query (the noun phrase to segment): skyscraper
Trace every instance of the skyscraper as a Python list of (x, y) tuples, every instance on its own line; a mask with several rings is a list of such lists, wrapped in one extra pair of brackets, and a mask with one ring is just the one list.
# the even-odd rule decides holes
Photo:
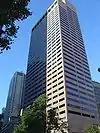
[(83, 133), (84, 127), (88, 124), (95, 124), (98, 122), (97, 115), (97, 109), (93, 87), (88, 63), (86, 53), (82, 36), (75, 7), (70, 3), (66, 0), (55, 0), (52, 5), (48, 8), (46, 13), (44, 15), (37, 23), (34, 27), (32, 31), (31, 41), (29, 53), (28, 64), (26, 78), (26, 83), (24, 95), (24, 107), (26, 107), (32, 103), (40, 94), (45, 92), (48, 98), (47, 107), (48, 111), (51, 107), (58, 110), (59, 117), (63, 119), (68, 122), (69, 132), (74, 133)]
[(100, 83), (95, 81), (92, 81), (94, 89), (95, 95), (95, 97), (97, 105), (99, 116), (100, 118)]
[(22, 98), (22, 94), (24, 82), (25, 74), (21, 72), (15, 72), (12, 78), (10, 83), (8, 96), (7, 100), (6, 107), (4, 114), (4, 125), (3, 132), (6, 133), (6, 131), (8, 127), (7, 127), (11, 121), (18, 118), (20, 114)]
[(25, 84), (24, 97), (23, 108), (24, 108), (33, 103), (34, 100), (40, 95), (46, 92), (46, 54), (47, 38), (47, 30), (46, 23), (47, 25), (47, 20), (46, 13), (41, 20), (40, 18), (40, 20), (35, 26), (32, 31), (31, 38), (29, 53), (27, 69), (26, 79)]

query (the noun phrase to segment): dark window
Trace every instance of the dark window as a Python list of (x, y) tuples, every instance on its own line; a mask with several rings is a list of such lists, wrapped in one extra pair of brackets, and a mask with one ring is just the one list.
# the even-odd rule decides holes
[(81, 115), (81, 113), (79, 112), (68, 110), (68, 113), (76, 114), (77, 115)]
[(51, 79), (51, 78), (47, 80), (48, 81), (52, 80)]
[(60, 71), (58, 74), (58, 75), (62, 73), (64, 71)]
[(56, 90), (54, 91), (52, 92), (54, 93), (58, 91)]
[(53, 69), (57, 66), (55, 66), (51, 69)]
[(78, 92), (78, 89), (76, 89), (67, 85), (67, 88), (74, 91)]
[(55, 75), (51, 78), (54, 78), (58, 75)]
[(47, 100), (50, 101), (52, 99), (50, 98)]
[(57, 84), (59, 85), (64, 82), (62, 81)]
[(49, 93), (48, 96), (52, 94), (50, 93)]
[(62, 66), (58, 68), (58, 70), (62, 68)]
[(65, 71), (65, 72), (71, 75), (76, 77), (76, 75), (66, 70)]
[(77, 80), (76, 79), (66, 75), (66, 78), (70, 79), (77, 82)]
[(50, 86), (52, 84), (50, 83), (46, 86)]
[(60, 53), (60, 54), (56, 56), (58, 57), (62, 54)]
[(80, 90), (79, 92), (85, 95), (87, 95), (87, 93)]
[(65, 87), (63, 86), (58, 89), (60, 90), (64, 88)]
[(65, 109), (64, 111), (61, 111), (60, 114), (64, 114), (65, 113)]
[(77, 83), (73, 83), (69, 81), (66, 81), (66, 83), (68, 83), (74, 86), (77, 86)]
[(64, 94), (65, 93), (63, 92), (58, 95), (60, 96)]
[(59, 62), (61, 63), (58, 63), (59, 66), (62, 62)]
[[(75, 69), (73, 69), (67, 66), (63, 66), (66, 68), (74, 72), (75, 72)], [(66, 70), (65, 69), (65, 71), (66, 71)]]
[(90, 116), (93, 118), (95, 118), (95, 116)]
[(56, 49), (58, 49), (62, 46), (60, 46)]
[(60, 100), (59, 98), (59, 102), (63, 101), (64, 99), (65, 98), (61, 98)]
[(51, 60), (53, 61), (57, 58), (56, 57)]
[(57, 84), (52, 87), (54, 88), (58, 85)]
[(65, 104), (63, 104), (58, 107), (61, 108), (65, 106)]
[(51, 106), (51, 104), (48, 104), (47, 107)]
[(52, 74), (56, 72), (58, 70), (56, 70), (52, 72)]
[(60, 50), (56, 52), (58, 53), (62, 50), (60, 49)]
[(47, 91), (51, 90), (51, 89), (50, 87)]
[(59, 101), (55, 101), (55, 102), (52, 103), (54, 104), (59, 103), (57, 102)]
[(62, 58), (62, 57), (57, 60), (58, 61), (62, 59)]
[(57, 81), (57, 79), (53, 81), (53, 83)]
[(82, 115), (86, 117), (91, 117), (89, 116), (91, 115), (87, 114), (82, 113)]
[(79, 97), (78, 95), (71, 92), (68, 92), (67, 94), (72, 96)]
[(64, 77), (62, 76), (61, 75), (58, 79), (58, 80)]
[(76, 99), (68, 98), (66, 98), (70, 101), (74, 101), (72, 102), (80, 103), (80, 101)]
[(53, 99), (57, 97), (59, 95), (55, 95), (53, 98)]
[(48, 75), (48, 76), (49, 77), (51, 74)]
[(47, 73), (51, 72), (51, 69), (47, 72)]

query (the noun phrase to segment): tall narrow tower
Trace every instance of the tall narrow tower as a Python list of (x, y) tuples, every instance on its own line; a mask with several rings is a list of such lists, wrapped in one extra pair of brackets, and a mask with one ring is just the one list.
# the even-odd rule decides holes
[(69, 133), (83, 133), (84, 127), (88, 124), (95, 124), (98, 122), (97, 115), (97, 109), (94, 94), (94, 90), (92, 86), (91, 76), (87, 59), (86, 53), (82, 36), (75, 7), (70, 3), (66, 0), (55, 0), (51, 6), (47, 10), (47, 11), (44, 15), (33, 28), (32, 33), (30, 48), (29, 54), (27, 71), (25, 92), (24, 107), (26, 107), (32, 103), (41, 93), (46, 93), (48, 98), (47, 107), (48, 111), (51, 107), (58, 110), (59, 117), (63, 119), (68, 122), (69, 128)]
[(22, 95), (24, 83), (25, 74), (21, 72), (15, 72), (12, 78), (10, 83), (8, 96), (7, 99), (6, 107), (4, 113), (4, 120), (3, 129), (2, 133), (8, 133), (8, 130), (10, 133), (12, 133), (11, 129), (10, 132), (8, 129), (10, 126), (10, 124), (9, 123), (13, 120), (19, 118), (21, 108), (22, 100)]

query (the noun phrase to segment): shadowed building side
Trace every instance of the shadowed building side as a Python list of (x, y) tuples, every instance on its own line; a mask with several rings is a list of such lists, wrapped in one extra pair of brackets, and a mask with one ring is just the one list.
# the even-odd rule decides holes
[(18, 122), (21, 109), (22, 99), (22, 94), (24, 83), (25, 74), (21, 72), (15, 72), (12, 78), (10, 83), (8, 96), (7, 99), (6, 108), (4, 114), (4, 122), (3, 126), (2, 133), (8, 133), (8, 132), (12, 133), (13, 132), (14, 124), (15, 126)]
[(92, 82), (94, 89), (96, 102), (98, 110), (99, 116), (100, 119), (100, 83), (95, 81), (92, 81)]

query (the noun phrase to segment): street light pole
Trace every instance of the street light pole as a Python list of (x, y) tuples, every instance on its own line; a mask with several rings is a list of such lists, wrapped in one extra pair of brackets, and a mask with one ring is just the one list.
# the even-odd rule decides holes
[(98, 68), (98, 72), (100, 72), (100, 68)]

